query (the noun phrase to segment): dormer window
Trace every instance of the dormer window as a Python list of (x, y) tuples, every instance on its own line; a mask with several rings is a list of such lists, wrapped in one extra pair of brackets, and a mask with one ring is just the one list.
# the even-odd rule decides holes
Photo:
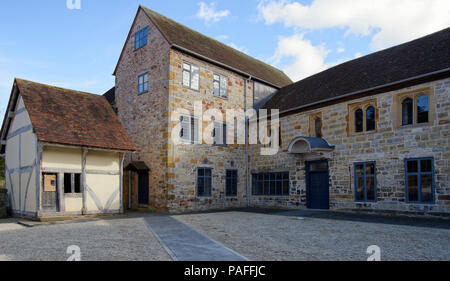
[(136, 50), (141, 48), (146, 45), (147, 45), (148, 37), (148, 27), (144, 27), (146, 28), (141, 29), (135, 33), (135, 37), (134, 48)]

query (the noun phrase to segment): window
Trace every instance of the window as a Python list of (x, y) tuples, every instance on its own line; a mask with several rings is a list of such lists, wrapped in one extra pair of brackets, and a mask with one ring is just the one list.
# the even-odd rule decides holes
[(424, 89), (419, 91), (404, 93), (396, 97), (394, 101), (399, 108), (397, 127), (404, 126), (432, 123), (435, 117), (435, 113), (430, 111), (431, 95), (431, 89)]
[(366, 131), (374, 131), (375, 129), (376, 122), (375, 117), (375, 108), (372, 106), (371, 106), (367, 108), (366, 113)]
[(215, 121), (214, 123), (213, 136), (214, 141), (214, 145), (227, 145), (227, 130), (226, 123), (219, 122)]
[(183, 86), (197, 91), (199, 90), (200, 78), (200, 68), (192, 64), (184, 62), (183, 65), (183, 73), (182, 77), (183, 81)]
[(236, 170), (227, 170), (226, 173), (226, 196), (237, 196), (238, 175), (238, 171)]
[(417, 100), (417, 123), (428, 123), (429, 119), (429, 105), (428, 96), (426, 95), (421, 95)]
[(406, 201), (412, 203), (434, 203), (434, 162), (433, 158), (422, 158), (420, 159), (409, 159), (405, 160), (406, 178)]
[(148, 34), (148, 27), (146, 27), (140, 30), (135, 33), (135, 38), (134, 49), (136, 50), (146, 45), (147, 44)]
[(75, 174), (65, 173), (64, 176), (64, 193), (67, 194), (77, 194), (81, 193), (81, 174)]
[(368, 162), (366, 163), (359, 163), (355, 164), (355, 200), (362, 202), (376, 202), (376, 166), (375, 162)]
[(363, 132), (363, 113), (362, 109), (359, 109), (355, 111), (355, 132)]
[(406, 98), (402, 103), (402, 124), (403, 126), (408, 125), (412, 125), (413, 123), (413, 100), (410, 98)]
[(228, 96), (228, 78), (224, 76), (215, 74), (213, 76), (213, 84), (214, 96), (225, 98), (229, 97)]
[(195, 144), (199, 142), (199, 119), (196, 117), (182, 115), (181, 117), (180, 115), (180, 136), (181, 140), (187, 142)]
[(211, 196), (212, 182), (212, 169), (210, 168), (198, 168), (197, 183), (197, 195), (200, 197), (207, 197)]
[(252, 187), (252, 191), (253, 195), (258, 196), (289, 196), (289, 182), (290, 184), (289, 176), (289, 172), (283, 172), (279, 173), (267, 173), (253, 174)]
[(321, 131), (322, 127), (322, 123), (321, 118), (316, 118), (314, 123), (315, 125), (315, 136), (318, 138), (322, 138), (322, 133)]
[(144, 73), (144, 74), (138, 76), (138, 94), (140, 94), (145, 93), (149, 91), (149, 75), (148, 73)]

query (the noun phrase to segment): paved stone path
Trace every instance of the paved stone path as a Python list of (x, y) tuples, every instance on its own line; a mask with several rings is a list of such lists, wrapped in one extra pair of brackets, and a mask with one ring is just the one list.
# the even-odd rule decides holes
[(150, 216), (144, 217), (147, 223), (149, 228), (157, 238), (162, 245), (173, 259), (179, 261), (247, 261), (247, 258), (246, 258), (232, 250), (191, 228), (185, 224), (170, 216), (164, 216)]

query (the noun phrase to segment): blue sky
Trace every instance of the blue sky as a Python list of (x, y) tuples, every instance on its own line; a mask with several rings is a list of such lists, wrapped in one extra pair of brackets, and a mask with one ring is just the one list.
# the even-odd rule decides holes
[(139, 4), (146, 6), (194, 29), (219, 40), (283, 70), (295, 81), (347, 60), (414, 39), (450, 26), (450, 0), (311, 0), (305, 1), (275, 0), (218, 0), (214, 1), (166, 0), (162, 1), (142, 0), (81, 0), (81, 9), (67, 9), (66, 0), (12, 0), (2, 2), (0, 12), (0, 114), (4, 113), (14, 77), (21, 78), (73, 89), (102, 94), (114, 85), (113, 71)]

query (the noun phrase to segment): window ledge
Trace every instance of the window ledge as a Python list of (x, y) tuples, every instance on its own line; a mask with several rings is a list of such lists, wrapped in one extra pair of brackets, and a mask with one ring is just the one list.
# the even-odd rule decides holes
[(82, 198), (82, 193), (65, 193), (64, 196), (66, 198)]
[(426, 122), (428, 123), (419, 123), (408, 125), (401, 125), (396, 129), (406, 129), (404, 130), (409, 129), (420, 128), (430, 126), (432, 126), (432, 123), (430, 122)]

